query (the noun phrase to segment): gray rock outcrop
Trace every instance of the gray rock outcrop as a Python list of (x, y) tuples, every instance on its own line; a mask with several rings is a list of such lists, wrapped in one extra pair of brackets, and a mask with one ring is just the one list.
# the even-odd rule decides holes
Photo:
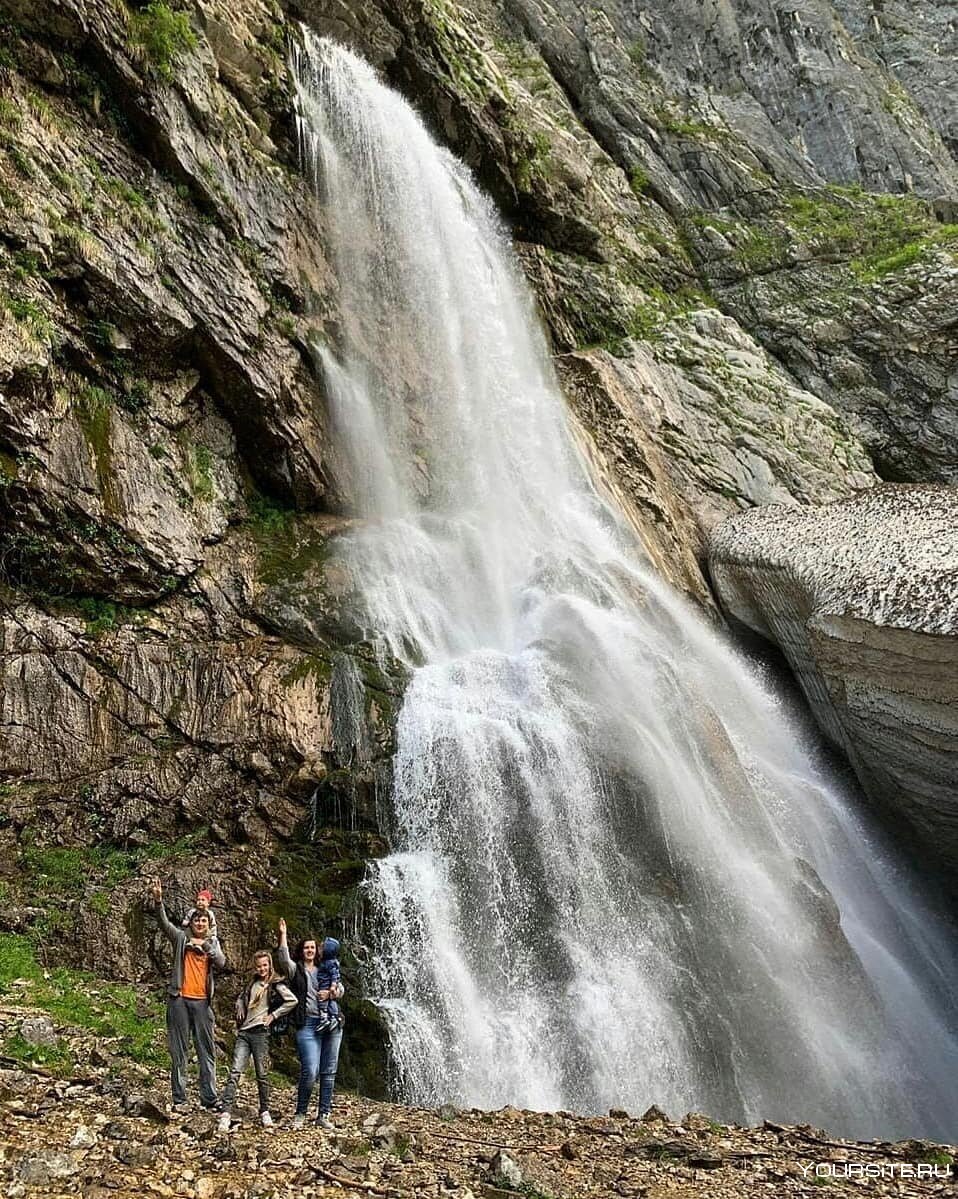
[(958, 859), (958, 491), (942, 487), (883, 485), (852, 499), (820, 507), (771, 507), (731, 517), (712, 532), (709, 551), (713, 583), (727, 614), (780, 647), (798, 678), (820, 724), (832, 742), (846, 753), (868, 795), (925, 851), (953, 873)]

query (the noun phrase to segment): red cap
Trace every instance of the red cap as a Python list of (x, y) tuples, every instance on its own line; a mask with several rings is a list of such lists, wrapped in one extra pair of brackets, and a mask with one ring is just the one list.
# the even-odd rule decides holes
[(206, 899), (208, 903), (212, 903), (213, 899), (213, 896), (211, 891), (207, 889), (203, 889), (197, 892), (197, 899), (201, 898)]

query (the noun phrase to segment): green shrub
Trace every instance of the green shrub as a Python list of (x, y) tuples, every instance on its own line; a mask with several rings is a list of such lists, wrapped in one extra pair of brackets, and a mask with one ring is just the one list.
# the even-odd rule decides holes
[(198, 43), (186, 13), (174, 10), (161, 0), (152, 0), (143, 10), (132, 15), (130, 21), (130, 39), (133, 45), (141, 49), (154, 68), (158, 76), (168, 83), (174, 78), (173, 66), (176, 55), (195, 49)]
[(648, 175), (642, 166), (636, 164), (631, 169), (629, 175), (630, 186), (633, 193), (637, 196), (643, 195), (646, 191), (650, 181)]

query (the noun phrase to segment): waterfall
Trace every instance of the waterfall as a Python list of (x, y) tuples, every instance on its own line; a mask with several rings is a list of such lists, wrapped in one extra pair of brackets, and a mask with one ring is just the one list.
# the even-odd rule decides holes
[(390, 856), (371, 865), (366, 884), (376, 932), (366, 983), (387, 1021), (400, 1091), (409, 1102), (600, 1111), (613, 1104), (639, 1109), (654, 1101), (678, 1114), (693, 1107), (725, 1120), (808, 1121), (854, 1135), (946, 1135), (958, 1113), (954, 948), (910, 875), (881, 845), (790, 723), (776, 694), (654, 574), (623, 518), (599, 496), (573, 440), (545, 338), (494, 209), (460, 161), (434, 143), (412, 108), (353, 53), (307, 32), (293, 55), (301, 152), (323, 210), (341, 293), (337, 341), (320, 349), (343, 477), (365, 522), (351, 537), (350, 566), (364, 598), (369, 635), (413, 671), (398, 720)]

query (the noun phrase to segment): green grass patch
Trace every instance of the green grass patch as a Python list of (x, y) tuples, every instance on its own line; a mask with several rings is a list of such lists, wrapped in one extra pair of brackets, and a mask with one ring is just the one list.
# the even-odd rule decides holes
[[(664, 328), (670, 321), (691, 311), (705, 307), (715, 307), (715, 302), (707, 293), (690, 286), (669, 291), (657, 286), (648, 287), (649, 297), (648, 301), (634, 308), (629, 317), (628, 330), (631, 337), (651, 343), (659, 339)], [(612, 348), (613, 353), (622, 352)]]
[(460, 22), (460, 10), (449, 0), (423, 0), (420, 10), (422, 23), (427, 33), (428, 39), (437, 49), (446, 72), (453, 80), (457, 88), (476, 104), (483, 105), (495, 94), (505, 97), (504, 80), (490, 61), (482, 52)]
[(38, 846), (31, 839), (30, 829), (25, 830), (19, 858), (21, 867), (30, 874), (30, 888), (59, 899), (81, 898), (90, 886), (98, 890), (110, 889), (136, 876), (141, 866), (152, 861), (167, 861), (188, 856), (208, 837), (208, 829), (204, 826), (174, 840), (158, 841), (131, 849), (114, 846)]
[(73, 1074), (74, 1064), (72, 1055), (59, 1038), (55, 1045), (35, 1045), (25, 1040), (20, 1033), (16, 1033), (0, 1042), (0, 1052), (5, 1057), (27, 1066), (37, 1066), (47, 1070), (55, 1076), (65, 1078)]
[(187, 469), (191, 490), (195, 498), (203, 502), (209, 502), (213, 499), (214, 489), (213, 463), (214, 459), (212, 451), (204, 444), (194, 444), (189, 447), (187, 454)]
[(636, 164), (631, 169), (629, 173), (629, 181), (632, 192), (637, 196), (644, 195), (648, 188), (650, 180), (648, 175), (642, 166)]
[(141, 209), (147, 207), (147, 202), (143, 195), (134, 188), (126, 181), (117, 176), (111, 176), (103, 180), (103, 185), (106, 191), (117, 201), (135, 209)]
[(135, 875), (138, 862), (136, 853), (116, 848), (92, 847), (54, 847), (44, 848), (28, 845), (22, 849), (20, 859), (22, 866), (31, 873), (32, 884), (42, 892), (62, 895), (66, 893), (82, 893), (88, 881), (94, 876), (99, 884), (112, 887)]
[(730, 137), (729, 131), (724, 127), (688, 115), (679, 111), (672, 105), (657, 108), (656, 114), (663, 130), (675, 136), (696, 140), (728, 141)]
[(75, 601), (75, 605), (86, 621), (86, 635), (94, 639), (106, 632), (114, 630), (121, 624), (134, 622), (140, 615), (136, 609), (97, 597), (81, 597)]
[(330, 663), (327, 659), (316, 655), (310, 654), (304, 656), (282, 676), (281, 681), (282, 685), (288, 687), (309, 678), (313, 678), (323, 684), (328, 683), (332, 674), (332, 668)]
[(632, 63), (641, 68), (647, 64), (647, 48), (643, 39), (635, 39), (626, 48), (627, 55)]
[(853, 260), (852, 267), (860, 281), (864, 283), (872, 283), (888, 275), (907, 268), (924, 259), (930, 250), (938, 247), (951, 248), (958, 248), (958, 225), (952, 224), (940, 226), (922, 237), (887, 253), (881, 251)]
[(14, 265), (11, 271), (12, 276), (19, 281), (25, 281), (31, 278), (38, 278), (44, 273), (40, 258), (35, 252), (24, 250), (19, 250), (13, 253), (12, 258)]
[[(48, 1014), (57, 1022), (89, 1031), (103, 1038), (116, 1039), (116, 1051), (139, 1062), (150, 1063), (155, 1061), (163, 1015), (162, 1005), (154, 998), (139, 993), (133, 988), (116, 982), (100, 982), (88, 973), (59, 966), (46, 970), (37, 957), (36, 949), (26, 936), (0, 932), (0, 996), (16, 996), (18, 1000), (26, 1000)], [(16, 1034), (4, 1043), (3, 1052), (20, 1060), (41, 1064), (56, 1072), (72, 1069), (72, 1058), (64, 1047), (45, 1048), (31, 1046)], [(24, 979), (28, 986), (13, 985)]]
[(99, 386), (87, 385), (80, 390), (74, 400), (74, 409), (81, 428), (93, 454), (98, 484), (105, 508), (111, 512), (116, 512), (117, 500), (113, 470), (111, 434), (113, 395)]
[(275, 534), (287, 529), (294, 519), (294, 511), (281, 505), (272, 499), (257, 492), (248, 497), (248, 505), (250, 516), (250, 525), (254, 535), (263, 536)]
[(813, 191), (787, 193), (775, 218), (755, 224), (702, 212), (690, 215), (689, 223), (699, 230), (709, 227), (723, 234), (733, 246), (734, 256), (747, 273), (760, 273), (787, 266), (793, 245), (802, 245), (817, 257), (848, 262), (859, 281), (869, 283), (918, 262), (932, 247), (947, 245), (958, 238), (958, 225), (938, 225), (927, 202), (913, 195), (870, 193), (856, 187), (830, 186)]
[(54, 328), (53, 322), (40, 305), (31, 300), (7, 296), (2, 299), (5, 306), (17, 322), (26, 328), (33, 340), (51, 342)]
[(55, 132), (58, 128), (58, 123), (53, 108), (44, 95), (31, 89), (26, 96), (26, 106), (35, 119), (49, 132)]
[(787, 197), (784, 217), (802, 241), (821, 252), (843, 254), (888, 255), (929, 232), (934, 221), (928, 205), (917, 196), (865, 192), (861, 188), (831, 186), (813, 193), (793, 193)]
[(863, 281), (872, 282), (885, 275), (912, 265), (923, 258), (925, 250), (925, 244), (923, 240), (911, 243), (890, 254), (871, 259), (858, 259), (854, 265), (856, 272)]
[(12, 130), (18, 130), (22, 123), (22, 116), (19, 107), (5, 96), (0, 96), (0, 125)]
[[(80, 911), (90, 909), (103, 917), (112, 905), (112, 897), (117, 887), (136, 878), (145, 865), (154, 873), (163, 863), (192, 856), (208, 836), (208, 828), (199, 828), (174, 840), (158, 841), (131, 848), (109, 845), (77, 846), (46, 846), (36, 844), (34, 830), (28, 827), (21, 835), (18, 860), (21, 875), (15, 895), (11, 886), (11, 899), (22, 906), (30, 896), (39, 910), (32, 914), (27, 936), (32, 944), (46, 947), (68, 942), (75, 933)], [(92, 784), (79, 788), (78, 799), (85, 802), (92, 793)], [(163, 748), (161, 737), (154, 740), (157, 749)]]
[(547, 134), (540, 130), (527, 135), (523, 140), (521, 148), (515, 153), (513, 161), (513, 178), (518, 189), (523, 192), (534, 191), (537, 182), (547, 180), (551, 167), (551, 143)]
[(138, 379), (130, 383), (122, 390), (118, 392), (116, 397), (118, 405), (131, 414), (135, 415), (143, 411), (148, 405), (151, 393), (149, 383), (143, 379)]
[(20, 175), (24, 178), (30, 180), (34, 179), (36, 173), (33, 164), (20, 146), (14, 143), (8, 138), (0, 138), (0, 143), (6, 151), (8, 157)]
[(169, 83), (174, 79), (174, 65), (177, 57), (195, 49), (198, 44), (197, 37), (190, 24), (187, 13), (175, 10), (161, 0), (153, 0), (143, 9), (131, 15), (129, 25), (131, 45), (142, 52), (160, 78)]

